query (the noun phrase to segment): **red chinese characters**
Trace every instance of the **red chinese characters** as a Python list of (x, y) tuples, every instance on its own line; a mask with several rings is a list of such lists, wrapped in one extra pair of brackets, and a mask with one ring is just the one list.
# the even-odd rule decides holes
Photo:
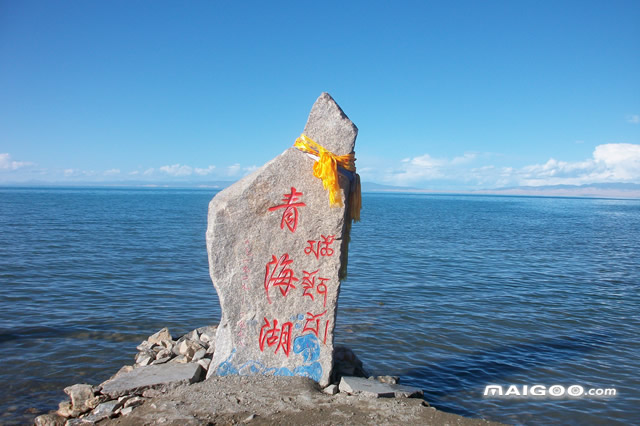
[(304, 253), (307, 255), (313, 254), (318, 260), (319, 257), (332, 256), (334, 253), (334, 249), (330, 248), (330, 246), (335, 240), (335, 235), (325, 236), (321, 234), (321, 240), (314, 241), (312, 240), (308, 240), (309, 245), (304, 249)]
[[(274, 354), (282, 353), (288, 357), (292, 347), (293, 339), (299, 335), (312, 334), (326, 344), (331, 321), (327, 318), (327, 305), (329, 278), (319, 276), (323, 257), (333, 256), (335, 251), (332, 245), (336, 240), (335, 235), (322, 235), (316, 239), (307, 241), (306, 247), (302, 243), (306, 238), (292, 246), (299, 248), (292, 253), (291, 248), (281, 255), (272, 254), (265, 268), (264, 287), (268, 303), (272, 304), (272, 297), (278, 293), (272, 291), (275, 286), (284, 299), (277, 298), (276, 303), (286, 303), (285, 297), (307, 297), (311, 300), (304, 305), (309, 305), (305, 318), (297, 308), (290, 318), (290, 322), (279, 323), (278, 319), (265, 317), (260, 330), (258, 342), (261, 353), (270, 348)], [(269, 212), (283, 209), (280, 229), (288, 228), (294, 234), (299, 222), (299, 208), (307, 206), (302, 200), (303, 193), (292, 186), (289, 194), (283, 194), (282, 204), (268, 208)], [(305, 266), (297, 264), (299, 254), (306, 260), (302, 263), (313, 263), (317, 269), (312, 271), (302, 270)], [(303, 274), (302, 278), (296, 277), (295, 269)], [(313, 261), (305, 256), (312, 256), (321, 262)], [(300, 279), (303, 287), (298, 289)], [(293, 266), (295, 258), (297, 266)], [(283, 318), (285, 314), (277, 314)], [(302, 250), (304, 255), (297, 251)]]
[(271, 207), (267, 210), (274, 211), (278, 209), (284, 209), (280, 227), (284, 229), (285, 224), (292, 233), (296, 230), (298, 223), (298, 208), (307, 205), (304, 203), (299, 201), (301, 196), (303, 195), (302, 192), (298, 192), (294, 187), (291, 187), (291, 193), (287, 194), (283, 194), (283, 204)]
[(276, 318), (271, 322), (264, 316), (264, 323), (260, 330), (259, 343), (260, 350), (264, 353), (265, 346), (270, 347), (276, 346), (274, 353), (277, 353), (281, 347), (284, 353), (288, 358), (291, 348), (291, 337), (293, 326), (291, 322), (284, 322), (281, 327), (278, 327), (278, 322)]
[(270, 287), (278, 287), (283, 297), (286, 297), (289, 291), (296, 288), (294, 282), (300, 280), (294, 276), (294, 271), (288, 266), (294, 261), (289, 258), (289, 254), (285, 252), (279, 259), (274, 255), (272, 255), (272, 260), (266, 264), (266, 269), (264, 285), (268, 302), (271, 305), (271, 300), (269, 294)]
[[(303, 296), (307, 296), (313, 301), (315, 300), (313, 290), (315, 290), (317, 294), (323, 296), (323, 307), (326, 307), (327, 291), (327, 287), (325, 283), (330, 280), (328, 278), (318, 277), (315, 275), (320, 271), (318, 270), (311, 272), (303, 271), (303, 282), (302, 282), (304, 291)], [(319, 282), (316, 287), (316, 278), (317, 278)]]

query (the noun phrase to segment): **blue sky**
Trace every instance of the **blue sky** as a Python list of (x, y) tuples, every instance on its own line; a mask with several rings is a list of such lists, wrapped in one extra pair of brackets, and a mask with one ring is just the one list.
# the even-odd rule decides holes
[(140, 180), (151, 182), (236, 180), (287, 149), (301, 132), (312, 104), (323, 90), (331, 94), (360, 129), (356, 146), (357, 168), (364, 181), (439, 190), (463, 190), (509, 186), (640, 181), (640, 1), (560, 1), (420, 2), (354, 1), (350, 2), (134, 1), (0, 1), (0, 184), (31, 181), (66, 183)]

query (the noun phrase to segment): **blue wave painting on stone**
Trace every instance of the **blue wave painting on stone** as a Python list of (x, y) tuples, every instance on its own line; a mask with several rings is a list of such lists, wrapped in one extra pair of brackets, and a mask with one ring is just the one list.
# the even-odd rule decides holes
[(322, 374), (322, 368), (319, 362), (314, 362), (313, 364), (300, 366), (295, 368), (294, 373), (297, 376), (308, 377), (316, 381), (319, 381)]
[(229, 357), (222, 363), (218, 367), (216, 371), (217, 375), (221, 376), (234, 375), (239, 375), (238, 371), (233, 365), (231, 361), (237, 350), (234, 348), (231, 353)]
[(293, 348), (294, 353), (301, 354), (303, 356), (305, 363), (313, 362), (319, 359), (320, 353), (320, 345), (316, 336), (312, 334), (308, 334), (301, 336), (297, 337), (294, 341)]
[(323, 370), (321, 364), (317, 361), (320, 355), (320, 345), (316, 336), (312, 334), (308, 334), (295, 338), (293, 345), (293, 352), (302, 356), (305, 364), (296, 367), (293, 371), (287, 367), (273, 368), (265, 368), (264, 364), (258, 361), (251, 360), (238, 367), (234, 366), (232, 361), (237, 349), (233, 349), (230, 356), (222, 363), (218, 367), (216, 372), (219, 376), (236, 375), (247, 375), (260, 374), (280, 376), (297, 376), (308, 377), (318, 382), (322, 376)]

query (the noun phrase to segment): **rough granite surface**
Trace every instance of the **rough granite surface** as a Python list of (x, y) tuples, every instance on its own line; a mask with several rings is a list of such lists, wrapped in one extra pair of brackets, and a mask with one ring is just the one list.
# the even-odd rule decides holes
[[(309, 377), (325, 386), (329, 383), (332, 367), (333, 338), (341, 270), (345, 267), (348, 241), (345, 213), (350, 186), (348, 174), (338, 174), (344, 202), (344, 207), (329, 207), (329, 196), (320, 179), (313, 176), (314, 157), (292, 147), (256, 171), (217, 194), (210, 202), (206, 237), (211, 279), (218, 294), (222, 310), (222, 318), (217, 332), (214, 357), (208, 375), (293, 375)], [(304, 133), (337, 155), (353, 152), (357, 129), (328, 94), (323, 93), (312, 108)], [(292, 139), (284, 145), (294, 145)]]

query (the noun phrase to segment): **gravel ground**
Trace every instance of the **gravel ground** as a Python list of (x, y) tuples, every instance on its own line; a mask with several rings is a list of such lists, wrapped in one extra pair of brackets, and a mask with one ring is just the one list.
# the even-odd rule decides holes
[(312, 380), (300, 377), (231, 376), (227, 377), (214, 377), (202, 382), (177, 387), (154, 397), (125, 416), (100, 422), (99, 425), (231, 425), (240, 424), (263, 425), (430, 425), (499, 425), (482, 419), (472, 419), (439, 411), (431, 407), (421, 399), (372, 398), (346, 394), (328, 395), (322, 392)]

